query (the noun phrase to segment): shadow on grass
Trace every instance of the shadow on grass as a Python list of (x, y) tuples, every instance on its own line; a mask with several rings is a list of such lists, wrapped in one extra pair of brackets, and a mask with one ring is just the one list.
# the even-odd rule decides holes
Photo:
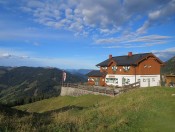
[(8, 116), (12, 116), (17, 115), (18, 117), (22, 117), (28, 115), (30, 115), (30, 113), (24, 111), (18, 110), (14, 108), (12, 108), (6, 105), (0, 104), (0, 113), (4, 114)]
[(31, 113), (24, 111), (18, 110), (14, 108), (12, 108), (8, 106), (0, 104), (0, 113), (3, 113), (7, 115), (7, 116), (11, 116), (16, 115), (19, 117), (22, 117), (27, 115), (31, 115), (31, 114), (35, 116), (49, 116), (53, 113), (58, 113), (65, 112), (71, 110), (82, 110), (88, 107), (82, 107), (73, 105), (69, 105), (58, 109), (49, 111), (42, 113), (37, 113), (33, 112), (35, 113)]
[(40, 113), (43, 115), (49, 115), (53, 113), (53, 112), (57, 113), (64, 112), (71, 110), (82, 110), (88, 107), (82, 107), (73, 105), (69, 105), (58, 109), (49, 111), (48, 112)]
[[(19, 127), (23, 126), (26, 129), (37, 129), (43, 131), (45, 131), (45, 129), (49, 129), (50, 128), (46, 128), (50, 125), (54, 125), (53, 122), (52, 114), (54, 113), (58, 113), (65, 112), (71, 110), (82, 110), (86, 108), (87, 107), (83, 107), (72, 105), (70, 107), (70, 105), (63, 107), (59, 109), (46, 112), (42, 113), (31, 113), (15, 109), (5, 105), (1, 105), (0, 103), (0, 115), (4, 115), (4, 117), (2, 122), (0, 122), (0, 131), (16, 131), (18, 128)], [(71, 130), (72, 128), (72, 130), (76, 128), (75, 124), (69, 123), (67, 124), (61, 124), (65, 126), (58, 126), (60, 127), (64, 127)], [(25, 127), (26, 122), (27, 122), (29, 126)]]

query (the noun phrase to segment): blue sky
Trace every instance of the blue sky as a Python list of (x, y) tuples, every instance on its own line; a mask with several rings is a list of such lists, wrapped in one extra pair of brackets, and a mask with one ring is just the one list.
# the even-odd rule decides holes
[(175, 0), (153, 0), (149, 1), (143, 0), (68, 0), (0, 0), (0, 65), (5, 66), (31, 66), (56, 67), (64, 69), (90, 69), (94, 69), (96, 64), (108, 58), (108, 54), (112, 54), (114, 56), (125, 55), (129, 52), (138, 53), (152, 52), (162, 60), (164, 61), (175, 55), (175, 6)]

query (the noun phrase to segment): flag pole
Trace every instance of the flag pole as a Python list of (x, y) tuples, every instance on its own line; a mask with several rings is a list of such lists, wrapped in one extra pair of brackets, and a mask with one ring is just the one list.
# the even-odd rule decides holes
[(63, 88), (63, 83), (64, 75), (64, 71), (63, 69), (62, 76), (62, 86)]
[(66, 79), (66, 73), (63, 69), (62, 78), (62, 87), (63, 85), (63, 84)]

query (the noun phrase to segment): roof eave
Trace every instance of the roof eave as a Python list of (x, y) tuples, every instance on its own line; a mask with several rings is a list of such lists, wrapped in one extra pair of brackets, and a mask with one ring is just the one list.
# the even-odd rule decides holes
[(95, 66), (99, 67), (97, 66), (105, 67), (109, 65), (102, 65), (98, 64)]

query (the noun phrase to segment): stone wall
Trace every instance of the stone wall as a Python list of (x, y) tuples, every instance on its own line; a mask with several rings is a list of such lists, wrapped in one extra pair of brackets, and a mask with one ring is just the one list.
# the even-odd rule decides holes
[(61, 88), (61, 92), (60, 96), (79, 96), (88, 94), (103, 95), (109, 96), (113, 96), (113, 95), (102, 93), (90, 91), (77, 88), (67, 87), (63, 87)]
[(59, 95), (64, 96), (68, 95), (71, 96), (78, 96), (87, 94), (91, 94), (94, 92), (90, 91), (84, 90), (76, 88), (68, 87), (62, 87), (61, 90), (61, 94)]

